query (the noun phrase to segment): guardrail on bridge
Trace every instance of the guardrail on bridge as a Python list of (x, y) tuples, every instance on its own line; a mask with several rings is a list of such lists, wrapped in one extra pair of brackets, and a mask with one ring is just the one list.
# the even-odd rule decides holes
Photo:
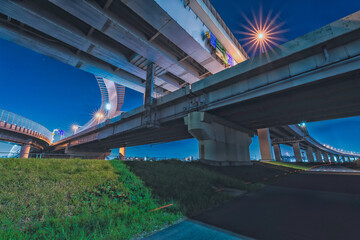
[(37, 136), (41, 136), (46, 138), (50, 141), (52, 134), (49, 130), (40, 124), (14, 113), (1, 109), (0, 110), (0, 126), (12, 130), (23, 132), (27, 134)]

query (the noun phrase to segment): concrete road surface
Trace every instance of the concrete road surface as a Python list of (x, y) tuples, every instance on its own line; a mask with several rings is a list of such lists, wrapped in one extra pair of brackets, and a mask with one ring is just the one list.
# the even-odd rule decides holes
[[(323, 239), (360, 239), (360, 176), (356, 173), (352, 174), (348, 172), (342, 174), (338, 171), (336, 174), (309, 173), (295, 174), (280, 180), (276, 183), (266, 187), (260, 191), (249, 194), (244, 197), (235, 199), (233, 201), (197, 216), (195, 219), (202, 222), (256, 239), (282, 239), (286, 240), (295, 239), (314, 239), (318, 240)], [(338, 170), (343, 170), (341, 166)]]
[(239, 197), (223, 205), (194, 217), (195, 221), (189, 220), (170, 227), (149, 237), (148, 239), (192, 239), (196, 240), (209, 239), (251, 239), (298, 240), (302, 239), (327, 240), (336, 239), (343, 240), (360, 239), (360, 176), (358, 172), (350, 171), (339, 166), (323, 167), (316, 171), (293, 174), (281, 179), (277, 182), (262, 189), (262, 190)]

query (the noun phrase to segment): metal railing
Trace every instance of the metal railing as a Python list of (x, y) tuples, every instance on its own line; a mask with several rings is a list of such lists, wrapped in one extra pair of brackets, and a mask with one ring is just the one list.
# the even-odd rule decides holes
[(7, 124), (11, 124), (11, 126), (18, 127), (20, 128), (29, 130), (39, 134), (46, 138), (51, 139), (52, 133), (46, 128), (40, 124), (37, 123), (31, 120), (14, 113), (1, 109), (0, 110), (0, 122), (6, 123)]

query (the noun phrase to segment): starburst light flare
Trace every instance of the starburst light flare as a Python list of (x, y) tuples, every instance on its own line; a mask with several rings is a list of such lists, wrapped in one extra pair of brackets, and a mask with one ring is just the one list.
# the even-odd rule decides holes
[(279, 13), (273, 16), (270, 10), (265, 19), (263, 16), (262, 8), (260, 9), (258, 18), (254, 12), (252, 13), (253, 17), (253, 22), (247, 16), (243, 14), (244, 17), (248, 25), (241, 24), (246, 31), (241, 31), (238, 33), (245, 35), (244, 41), (247, 41), (243, 45), (244, 47), (248, 46), (252, 56), (259, 54), (264, 53), (268, 50), (278, 46), (279, 42), (286, 40), (282, 38), (281, 39), (280, 34), (287, 31), (280, 28), (285, 24), (279, 21)]

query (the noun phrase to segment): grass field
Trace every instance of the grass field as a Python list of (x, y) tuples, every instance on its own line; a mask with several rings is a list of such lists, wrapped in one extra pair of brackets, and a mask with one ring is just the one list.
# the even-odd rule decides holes
[[(139, 238), (176, 221), (186, 215), (190, 216), (231, 198), (229, 194), (214, 189), (226, 187), (253, 190), (260, 188), (261, 184), (246, 185), (243, 181), (211, 171), (194, 163), (187, 163), (176, 161), (148, 162), (129, 162), (94, 160), (68, 159), (0, 159), (0, 239), (122, 239)], [(150, 211), (169, 204), (174, 204), (169, 207), (154, 211)]]
[(242, 181), (236, 178), (226, 176), (220, 173), (213, 172), (200, 164), (192, 162), (184, 162), (174, 160), (170, 161), (150, 162), (125, 162), (135, 174), (141, 178), (149, 188), (153, 189), (153, 193), (167, 201), (177, 203), (184, 215), (189, 216), (194, 215), (208, 208), (230, 199), (231, 196), (221, 191), (216, 192), (215, 189), (220, 189), (226, 187), (246, 190), (251, 191), (261, 188), (262, 184), (246, 184)]
[(145, 232), (150, 232), (165, 225), (173, 222), (182, 217), (182, 215), (177, 206), (159, 211), (148, 212), (151, 210), (168, 203), (154, 198), (148, 188), (144, 186), (142, 181), (129, 171), (123, 163), (116, 161), (86, 160), (74, 159), (70, 160), (62, 159), (0, 159), (0, 239), (127, 239)]

